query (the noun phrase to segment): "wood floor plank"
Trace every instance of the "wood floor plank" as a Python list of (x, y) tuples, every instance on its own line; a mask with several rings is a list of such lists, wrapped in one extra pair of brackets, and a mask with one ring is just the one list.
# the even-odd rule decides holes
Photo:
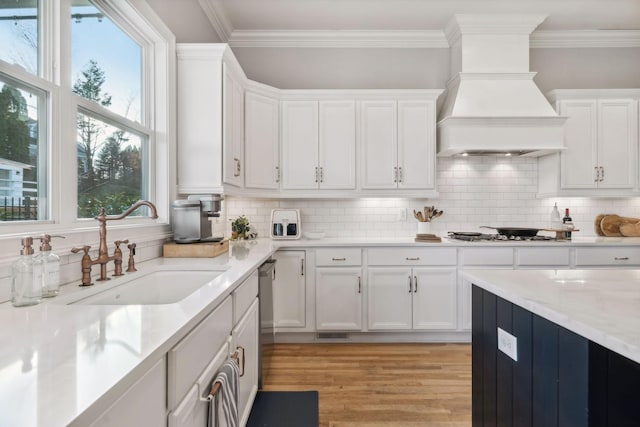
[(471, 346), (467, 344), (340, 344), (275, 344), (270, 369), (265, 379), (264, 390), (319, 390), (319, 427), (469, 427), (471, 423)]

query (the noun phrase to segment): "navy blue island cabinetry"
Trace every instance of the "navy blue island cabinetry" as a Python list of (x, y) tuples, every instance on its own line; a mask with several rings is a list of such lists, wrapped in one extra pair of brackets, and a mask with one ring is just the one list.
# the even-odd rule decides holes
[[(640, 427), (640, 365), (581, 336), (524, 309), (477, 286), (472, 287), (472, 385), (473, 427)], [(517, 338), (517, 361), (498, 348), (498, 328)]]

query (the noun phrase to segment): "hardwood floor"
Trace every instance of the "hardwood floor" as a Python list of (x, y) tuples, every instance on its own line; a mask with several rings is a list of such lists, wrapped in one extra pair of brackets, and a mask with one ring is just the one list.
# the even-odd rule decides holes
[(390, 427), (394, 426), (413, 427), (471, 427), (471, 345), (465, 344), (349, 344), (275, 344), (270, 368), (265, 379), (265, 390), (319, 390), (319, 419), (321, 427)]

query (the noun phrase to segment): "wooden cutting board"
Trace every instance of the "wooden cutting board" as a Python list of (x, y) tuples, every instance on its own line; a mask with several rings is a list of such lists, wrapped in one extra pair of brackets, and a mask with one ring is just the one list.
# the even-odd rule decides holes
[(601, 221), (600, 227), (605, 236), (610, 237), (622, 237), (623, 235), (620, 230), (620, 226), (624, 224), (634, 224), (640, 221), (638, 218), (633, 218), (623, 217), (616, 215), (605, 215)]
[(167, 258), (212, 258), (228, 252), (229, 250), (229, 240), (224, 240), (220, 242), (204, 242), (198, 243), (178, 244), (174, 242), (168, 242), (163, 245), (163, 256)]
[(602, 218), (603, 219), (608, 214), (599, 214), (601, 215), (597, 215), (597, 216), (594, 223), (594, 228), (596, 235), (603, 236), (605, 235), (601, 227)]
[(640, 222), (636, 222), (638, 223), (629, 223), (621, 224), (620, 227), (620, 232), (623, 236), (628, 237), (640, 237)]

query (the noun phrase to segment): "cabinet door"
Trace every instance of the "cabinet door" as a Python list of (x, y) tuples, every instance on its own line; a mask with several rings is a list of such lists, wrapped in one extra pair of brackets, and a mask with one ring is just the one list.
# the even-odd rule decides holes
[(319, 176), (318, 165), (318, 101), (282, 101), (282, 189), (317, 189)]
[(411, 329), (412, 325), (411, 303), (412, 297), (412, 268), (369, 268), (367, 279), (368, 311), (368, 329), (373, 330), (402, 330)]
[(600, 179), (598, 183), (598, 188), (633, 188), (635, 181), (635, 174), (637, 161), (636, 157), (638, 140), (637, 129), (638, 124), (637, 101), (631, 100), (598, 100), (598, 166), (602, 168)]
[(413, 268), (414, 287), (413, 300), (413, 329), (457, 329), (457, 292), (456, 269), (452, 268)]
[(397, 188), (397, 101), (362, 101), (360, 105), (360, 159), (361, 189), (388, 189)]
[(362, 330), (362, 268), (329, 268), (317, 268), (315, 277), (316, 281), (316, 326), (318, 330)]
[(305, 300), (306, 296), (305, 287), (306, 268), (305, 263), (305, 251), (277, 251), (273, 257), (276, 261), (275, 267), (276, 271), (273, 283), (274, 325), (277, 328), (302, 328), (306, 326), (306, 311)]
[(356, 122), (355, 101), (324, 101), (319, 103), (319, 145), (320, 189), (355, 189), (356, 182), (355, 161), (356, 131)]
[(227, 66), (223, 63), (223, 172), (223, 183), (242, 186), (243, 182), (242, 164), (243, 160), (244, 126), (244, 90), (242, 86), (234, 76)]
[(178, 58), (177, 65), (177, 174), (178, 192), (183, 194), (198, 193), (218, 193), (222, 192), (222, 118), (222, 67), (220, 61), (211, 59), (220, 54), (210, 47), (198, 47), (179, 45), (177, 49)]
[(246, 188), (277, 189), (279, 185), (280, 172), (279, 167), (279, 102), (274, 99), (248, 92), (245, 97), (245, 166), (244, 175)]
[(415, 189), (431, 189), (435, 187), (435, 103), (431, 101), (398, 101), (398, 188)]
[(135, 426), (150, 425), (157, 426), (166, 425), (167, 421), (166, 414), (166, 367), (165, 358), (162, 358), (152, 367), (133, 385), (106, 411), (91, 424), (92, 427), (123, 426)]
[(232, 352), (242, 347), (240, 354), (244, 353), (244, 373), (240, 378), (238, 398), (238, 412), (240, 420), (240, 425), (246, 425), (257, 390), (258, 378), (258, 354), (259, 348), (258, 339), (259, 329), (258, 300), (256, 299), (244, 316), (238, 323), (233, 330), (232, 335), (233, 339)]
[(594, 168), (598, 167), (597, 152), (597, 127), (596, 100), (567, 100), (559, 102), (559, 115), (569, 117), (564, 128), (565, 136), (564, 141), (567, 149), (561, 153), (561, 187), (567, 189), (582, 189), (597, 188), (596, 180), (597, 174)]

